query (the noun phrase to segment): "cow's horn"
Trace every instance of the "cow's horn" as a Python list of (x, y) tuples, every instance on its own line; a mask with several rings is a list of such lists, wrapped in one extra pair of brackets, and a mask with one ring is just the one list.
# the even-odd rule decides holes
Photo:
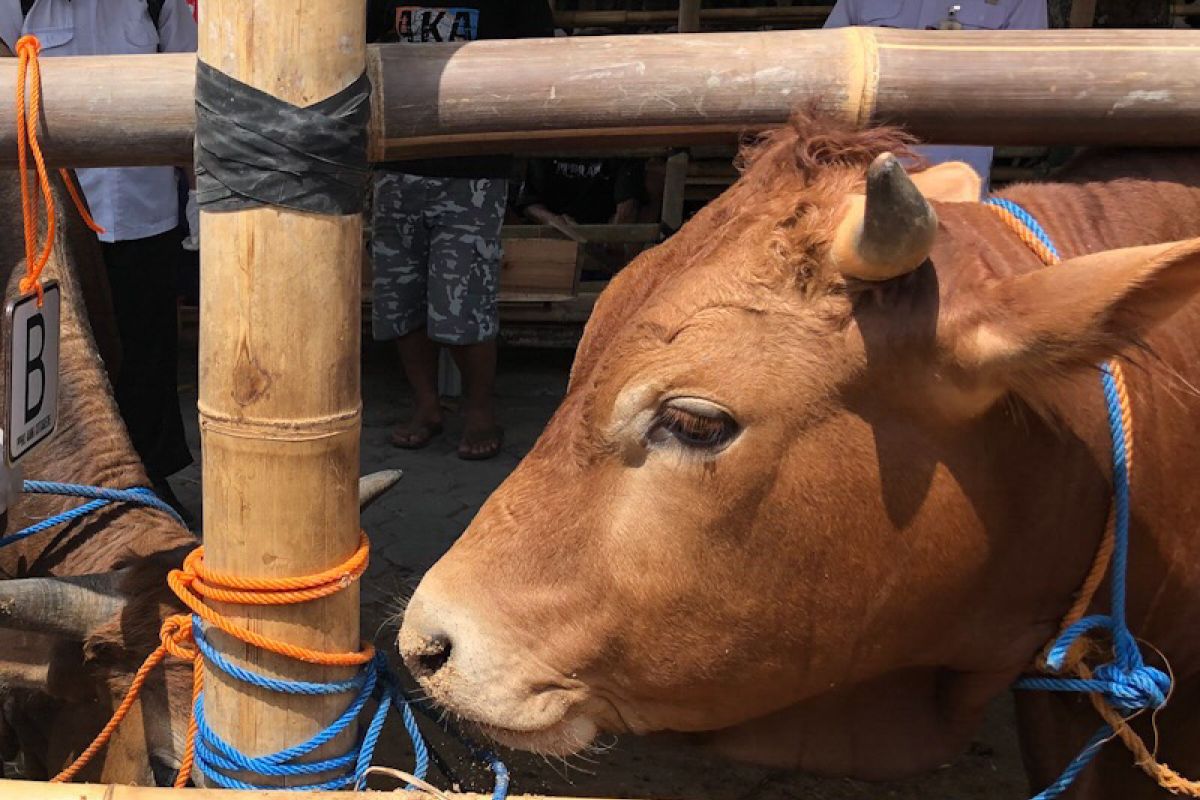
[(359, 506), (361, 511), (366, 508), (398, 483), (403, 476), (403, 471), (398, 469), (393, 469), (376, 472), (359, 478)]
[(831, 252), (835, 266), (844, 275), (866, 281), (883, 281), (911, 272), (927, 259), (931, 251), (937, 227), (937, 215), (893, 154), (884, 152), (868, 167), (865, 197), (858, 194), (847, 199), (848, 208), (837, 230)]
[(124, 572), (113, 572), (72, 577), (47, 577), (0, 580), (0, 627), (67, 637), (81, 641), (100, 626), (110, 621), (122, 611), (128, 599), (116, 591)]

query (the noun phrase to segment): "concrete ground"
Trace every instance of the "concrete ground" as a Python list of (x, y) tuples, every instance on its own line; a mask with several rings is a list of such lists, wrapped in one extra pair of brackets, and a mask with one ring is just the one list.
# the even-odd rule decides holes
[[(501, 456), (486, 462), (464, 462), (454, 455), (460, 426), (451, 414), (445, 436), (423, 451), (399, 451), (387, 442), (388, 433), (412, 408), (391, 349), (368, 343), (364, 346), (362, 470), (400, 467), (406, 473), (399, 486), (363, 514), (363, 525), (373, 541), (372, 565), (362, 584), (364, 634), (388, 648), (395, 634), (395, 613), (425, 570), (453, 543), (487, 496), (515, 466), (536, 439), (564, 392), (571, 355), (565, 351), (503, 350), (498, 379), (498, 405), (507, 440)], [(671, 747), (652, 740), (626, 736), (601, 755), (565, 762), (512, 753), (503, 754), (513, 774), (513, 793), (594, 797), (708, 800), (858, 800), (876, 799), (1017, 800), (1028, 796), (1015, 740), (1010, 702), (999, 702), (966, 755), (923, 779), (883, 784), (816, 778), (720, 761), (690, 748)], [(445, 739), (432, 723), (425, 730), (450, 766), (461, 789), (490, 792), (490, 773), (475, 767), (461, 747)], [(181, 391), (193, 454), (200, 454), (195, 418), (196, 382), (195, 339), (185, 335)], [(375, 763), (411, 770), (412, 757), (402, 730), (392, 719)], [(191, 509), (200, 509), (200, 467), (198, 463), (171, 480), (179, 496)], [(434, 769), (430, 779), (441, 788), (451, 787), (451, 781)]]

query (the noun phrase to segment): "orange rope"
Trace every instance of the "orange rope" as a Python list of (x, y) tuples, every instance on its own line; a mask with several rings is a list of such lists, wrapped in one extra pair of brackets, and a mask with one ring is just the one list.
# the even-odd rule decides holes
[[(21, 189), (26, 265), (26, 275), (20, 280), (19, 289), (23, 294), (35, 290), (41, 307), (43, 292), (40, 276), (52, 253), (56, 220), (56, 212), (52, 189), (38, 138), (41, 103), (41, 79), (39, 59), (40, 43), (35, 36), (25, 35), (18, 40), (16, 50), (18, 61), (16, 100), (18, 167)], [(31, 189), (28, 173), (28, 155), (32, 155), (37, 178), (46, 208), (46, 240), (39, 254), (37, 244), (37, 227), (38, 199)], [(104, 232), (93, 220), (67, 171), (63, 169), (59, 171), (67, 185), (68, 192), (88, 227), (98, 234)], [(26, 83), (30, 84), (28, 105), (26, 101)]]
[[(345, 562), (333, 568), (311, 576), (275, 578), (243, 578), (205, 568), (202, 546), (188, 554), (181, 569), (171, 571), (167, 578), (169, 586), (189, 609), (206, 622), (245, 643), (308, 663), (332, 666), (353, 666), (365, 664), (374, 657), (374, 647), (365, 641), (357, 652), (331, 653), (293, 645), (255, 633), (229, 619), (205, 604), (205, 599), (251, 606), (297, 604), (326, 597), (349, 586), (365, 572), (369, 557), (369, 541), (362, 532), (359, 547)], [(53, 778), (52, 782), (69, 782), (107, 744), (136, 701), (150, 672), (169, 655), (193, 663), (192, 709), (183, 754), (175, 784), (177, 789), (186, 786), (194, 765), (198, 725), (194, 715), (195, 704), (203, 688), (203, 663), (194, 644), (192, 615), (180, 614), (165, 618), (160, 634), (161, 643), (144, 662), (135, 675), (129, 690), (105, 727), (73, 763)]]
[[(1125, 717), (1106, 703), (1100, 694), (1092, 693), (1090, 699), (1094, 708), (1134, 756), (1138, 767), (1161, 786), (1172, 793), (1200, 797), (1200, 781), (1190, 780), (1159, 761)], [(1110, 507), (1106, 529), (1090, 568), (1073, 604), (1064, 617), (1055, 640), (1085, 615), (1106, 575), (1115, 544), (1115, 507)], [(1122, 367), (1115, 357), (1107, 363), (1114, 380), (1122, 414), (1126, 468), (1132, 477), (1134, 444), (1132, 408)], [(986, 205), (1035, 252), (1044, 264), (1051, 267), (1061, 261), (1028, 227), (1009, 211), (994, 205)], [(1092, 644), (1080, 638), (1070, 650), (1059, 674), (1072, 673), (1087, 680), (1093, 676), (1086, 662)], [(1034, 667), (1045, 672), (1045, 650)]]

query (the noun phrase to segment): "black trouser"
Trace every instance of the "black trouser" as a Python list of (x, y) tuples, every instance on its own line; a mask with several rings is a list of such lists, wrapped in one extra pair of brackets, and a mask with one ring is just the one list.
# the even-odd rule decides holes
[(122, 352), (115, 394), (122, 417), (150, 478), (159, 481), (191, 464), (193, 459), (186, 443), (177, 387), (178, 347), (176, 272), (180, 254), (181, 234), (176, 230), (147, 238), (102, 244), (104, 259), (107, 267)]

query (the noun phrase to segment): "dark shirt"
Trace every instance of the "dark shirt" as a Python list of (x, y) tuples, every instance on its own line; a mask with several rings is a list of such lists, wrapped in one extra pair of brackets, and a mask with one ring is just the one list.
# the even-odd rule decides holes
[[(508, 39), (553, 36), (553, 17), (547, 0), (427, 0), (417, 3), (394, 0), (371, 0), (368, 5), (367, 35), (370, 42), (416, 45), (444, 42), (461, 42), (492, 39)], [(510, 155), (477, 156), (396, 161), (378, 165), (383, 168), (426, 177), (476, 178), (507, 178), (513, 166)]]
[(644, 193), (643, 165), (640, 161), (624, 159), (536, 159), (530, 163), (528, 175), (518, 205), (521, 210), (540, 203), (556, 214), (565, 214), (581, 224), (609, 223), (619, 204), (628, 200), (642, 200)]

